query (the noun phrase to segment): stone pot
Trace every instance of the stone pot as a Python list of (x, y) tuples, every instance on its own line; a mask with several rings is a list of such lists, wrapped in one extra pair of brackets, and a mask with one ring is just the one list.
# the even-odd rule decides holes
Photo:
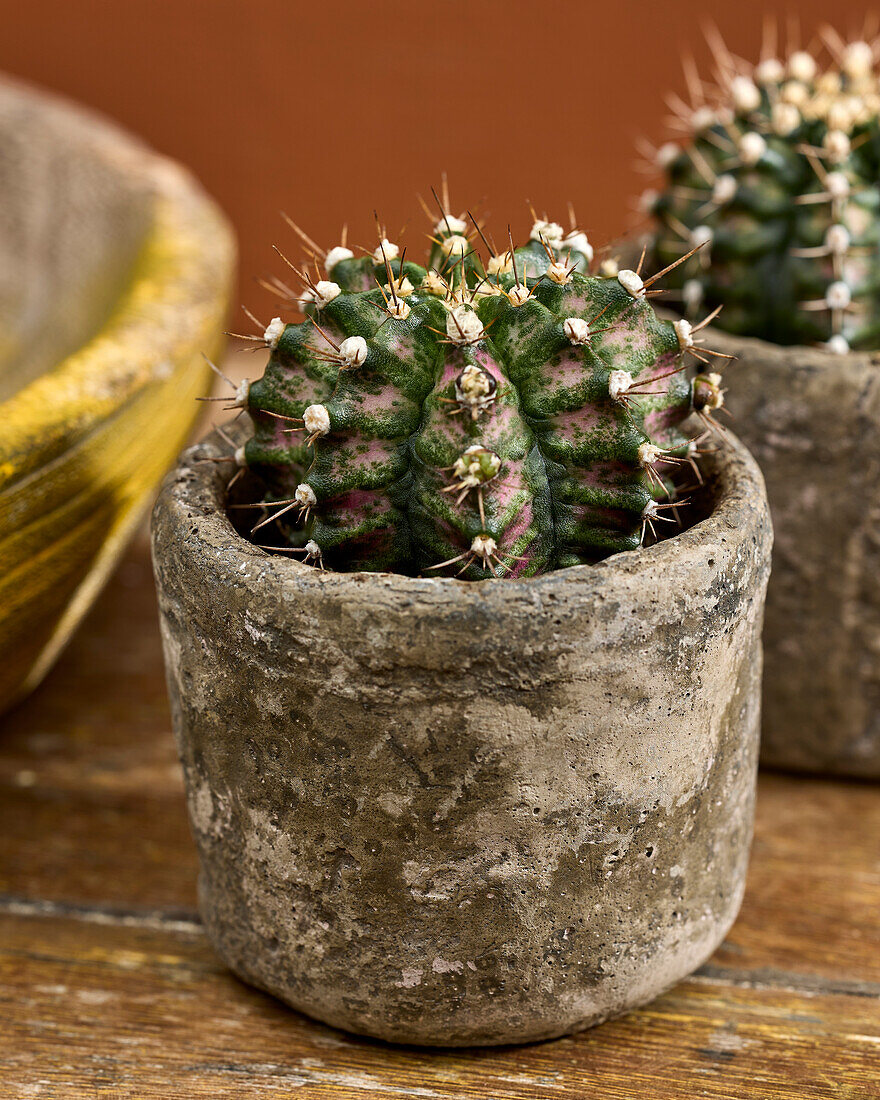
[(644, 550), (522, 581), (472, 582), (382, 574), (333, 574), (261, 551), (238, 535), (223, 510), (227, 466), (197, 459), (231, 453), (217, 436), (187, 453), (163, 487), (153, 518), (153, 549), (173, 720), (184, 768), (191, 822), (201, 859), (200, 900), (207, 933), (237, 975), (328, 1024), (392, 1041), (447, 1046), (525, 1042), (581, 1030), (646, 1002), (698, 967), (722, 941), (740, 906), (752, 828), (759, 721), (760, 635), (772, 536), (760, 471), (736, 440), (708, 458), (705, 518), (675, 537)]
[(728, 369), (726, 402), (734, 418), (731, 423), (757, 459), (765, 476), (776, 534), (764, 632), (765, 666), (763, 705), (762, 761), (772, 766), (880, 779), (880, 356), (861, 353), (841, 355), (807, 347), (785, 347), (710, 330), (705, 344), (738, 358)]

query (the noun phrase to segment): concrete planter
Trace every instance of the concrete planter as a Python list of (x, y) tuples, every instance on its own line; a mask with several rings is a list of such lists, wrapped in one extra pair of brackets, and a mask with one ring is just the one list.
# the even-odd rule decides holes
[(745, 448), (734, 442), (709, 459), (709, 515), (690, 529), (649, 549), (529, 580), (474, 583), (373, 574), (330, 574), (265, 553), (239, 537), (223, 512), (224, 466), (193, 461), (229, 451), (216, 437), (186, 455), (163, 489), (154, 514), (154, 556), (174, 723), (185, 771), (190, 816), (201, 859), (200, 900), (209, 936), (226, 962), (242, 978), (332, 1025), (394, 1041), (439, 1045), (497, 1044), (542, 1039), (582, 1029), (646, 1002), (699, 966), (722, 940), (740, 906), (751, 834), (759, 720), (760, 632), (772, 537), (761, 476)]
[(866, 354), (835, 355), (819, 349), (780, 346), (712, 331), (706, 345), (739, 357), (728, 371), (727, 404), (734, 416), (733, 427), (757, 458), (766, 479), (776, 535), (766, 614), (762, 746), (762, 761), (773, 766), (880, 779), (880, 357)]

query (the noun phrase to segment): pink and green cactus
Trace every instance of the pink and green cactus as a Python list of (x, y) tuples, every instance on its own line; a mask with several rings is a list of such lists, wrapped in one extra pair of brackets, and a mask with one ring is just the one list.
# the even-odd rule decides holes
[(669, 286), (678, 290), (686, 315), (724, 305), (718, 324), (733, 333), (760, 337), (781, 344), (823, 343), (832, 352), (880, 346), (880, 82), (877, 71), (880, 41), (845, 41), (826, 29), (827, 63), (798, 48), (780, 60), (769, 37), (760, 60), (755, 66), (731, 55), (718, 39), (712, 41), (716, 71), (711, 85), (689, 71), (690, 102), (672, 101), (681, 140), (664, 144), (648, 153), (664, 177), (660, 190), (646, 193), (643, 204), (655, 219), (653, 252), (657, 263), (666, 265), (701, 244), (700, 252), (676, 270)]
[(420, 266), (383, 235), (374, 249), (358, 255), (343, 245), (325, 251), (310, 243), (315, 269), (301, 271), (302, 291), (283, 290), (306, 318), (295, 324), (273, 319), (262, 336), (271, 353), (263, 378), (241, 388), (237, 401), (252, 417), (253, 436), (237, 456), (267, 487), (254, 539), (314, 564), (339, 570), (393, 571), (407, 574), (526, 577), (640, 547), (677, 508), (674, 472), (695, 464), (694, 426), (722, 402), (719, 376), (710, 371), (692, 379), (690, 352), (706, 363), (694, 325), (658, 319), (649, 300), (654, 280), (626, 270), (607, 277), (590, 274), (593, 251), (584, 232), (537, 220), (526, 245), (499, 250), (489, 244), (482, 229), (448, 212), (448, 200), (434, 228), (427, 266)]

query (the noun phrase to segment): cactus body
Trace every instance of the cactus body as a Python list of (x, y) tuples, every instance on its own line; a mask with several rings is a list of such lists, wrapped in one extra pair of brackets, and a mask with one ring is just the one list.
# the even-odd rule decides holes
[(677, 269), (671, 280), (683, 300), (686, 311), (725, 306), (718, 324), (736, 334), (757, 336), (781, 344), (825, 343), (834, 352), (880, 344), (880, 132), (877, 127), (880, 96), (872, 46), (864, 42), (835, 45), (835, 63), (824, 72), (807, 52), (793, 52), (786, 63), (767, 57), (748, 73), (720, 48), (715, 49), (721, 78), (718, 87), (688, 107), (680, 104), (680, 120), (687, 131), (684, 143), (663, 145), (654, 156), (666, 175), (660, 193), (651, 193), (646, 203), (658, 223), (653, 247), (658, 263), (667, 264), (700, 243), (701, 251)]
[[(326, 253), (324, 277), (307, 280), (298, 302), (307, 319), (283, 326), (276, 318), (265, 332), (271, 355), (263, 378), (250, 385), (245, 400), (255, 428), (243, 458), (267, 485), (267, 516), (292, 552), (335, 569), (412, 573), (439, 568), (463, 577), (526, 576), (636, 548), (654, 521), (668, 517), (671, 472), (694, 451), (684, 423), (693, 411), (693, 384), (687, 375), (684, 352), (693, 345), (689, 331), (656, 317), (641, 280), (633, 271), (606, 279), (588, 274), (592, 252), (583, 233), (566, 234), (553, 223), (537, 222), (528, 244), (481, 263), (459, 219), (444, 214), (437, 226), (427, 267), (417, 266), (384, 239), (373, 253), (357, 257), (341, 246)], [(716, 375), (703, 382), (718, 396)]]

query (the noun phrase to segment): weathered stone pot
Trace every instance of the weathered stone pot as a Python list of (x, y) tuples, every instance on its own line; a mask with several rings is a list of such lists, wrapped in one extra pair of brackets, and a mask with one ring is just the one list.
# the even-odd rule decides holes
[(711, 331), (705, 343), (738, 358), (728, 371), (727, 405), (734, 416), (733, 427), (757, 458), (766, 479), (776, 535), (764, 633), (765, 665), (763, 706), (762, 761), (778, 767), (880, 779), (880, 356), (864, 354), (837, 355), (818, 348), (786, 347)]
[(646, 1002), (699, 966), (723, 939), (740, 906), (751, 834), (759, 720), (760, 633), (772, 535), (761, 476), (748, 452), (735, 441), (708, 460), (707, 517), (674, 538), (646, 549), (525, 581), (413, 579), (387, 574), (331, 574), (262, 551), (239, 536), (223, 511), (227, 466), (197, 460), (230, 452), (215, 436), (189, 453), (165, 484), (153, 516), (154, 557), (174, 724), (185, 771), (190, 817), (201, 860), (200, 897), (208, 934), (225, 961), (242, 978), (331, 1025), (395, 1041), (441, 1046), (536, 1041), (582, 1029)]

